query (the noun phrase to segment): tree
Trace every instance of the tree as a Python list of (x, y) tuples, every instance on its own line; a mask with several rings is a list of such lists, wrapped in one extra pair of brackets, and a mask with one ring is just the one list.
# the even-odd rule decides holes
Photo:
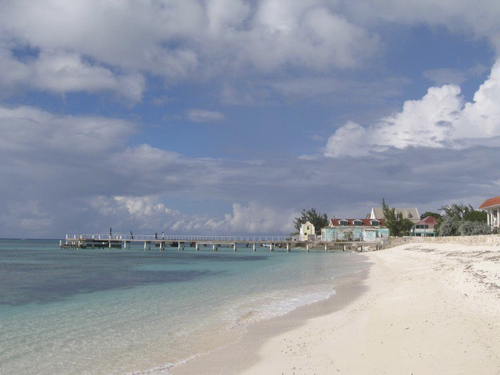
[(474, 209), (472, 205), (456, 204), (449, 204), (440, 208), (443, 212), (442, 221), (436, 231), (439, 236), (474, 235), (491, 233), (490, 229), (486, 224), (487, 220), (487, 216), (486, 212)]
[(469, 204), (468, 206), (461, 204), (449, 204), (444, 206), (443, 206), (439, 209), (444, 212), (443, 216), (460, 220), (464, 219), (464, 215), (465, 216), (476, 210)]
[(460, 235), (465, 236), (474, 235), (491, 234), (491, 230), (489, 226), (485, 223), (477, 221), (462, 221), (458, 229)]
[(461, 220), (451, 217), (445, 217), (442, 222), (439, 226), (438, 231), (435, 235), (444, 236), (455, 236), (459, 234), (459, 229), (461, 222)]
[(413, 222), (409, 219), (405, 218), (400, 214), (396, 214), (395, 208), (391, 208), (386, 204), (384, 198), (382, 201), (382, 206), (385, 226), (389, 229), (391, 236), (400, 236), (409, 234), (410, 231), (413, 226)]
[(485, 224), (487, 223), (487, 213), (484, 211), (474, 210), (465, 214), (463, 218), (465, 221), (476, 222), (477, 222)]
[(294, 221), (294, 225), (297, 231), (300, 231), (300, 226), (308, 221), (313, 224), (315, 228), (316, 234), (320, 234), (322, 228), (328, 226), (328, 219), (327, 214), (319, 213), (314, 207), (309, 210), (303, 210), (300, 217), (296, 217)]

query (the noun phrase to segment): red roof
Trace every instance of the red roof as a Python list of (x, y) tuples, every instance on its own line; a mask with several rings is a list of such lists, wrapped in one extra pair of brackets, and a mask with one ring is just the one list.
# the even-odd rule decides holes
[(428, 216), (418, 222), (417, 224), (427, 224), (434, 227), (436, 223), (436, 219), (432, 216)]
[(500, 205), (500, 196), (496, 196), (498, 197), (490, 198), (483, 202), (479, 208), (480, 209), (486, 208), (494, 206)]
[(355, 226), (354, 223), (356, 221), (361, 221), (363, 226), (372, 226), (372, 221), (378, 221), (380, 224), (380, 226), (383, 226), (383, 220), (373, 219), (331, 219), (329, 223), (333, 226), (341, 226), (339, 222), (345, 220), (348, 222), (348, 226)]

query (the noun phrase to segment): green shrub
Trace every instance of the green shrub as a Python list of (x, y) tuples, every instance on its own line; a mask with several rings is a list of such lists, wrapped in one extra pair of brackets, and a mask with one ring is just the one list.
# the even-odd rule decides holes
[(439, 227), (439, 236), (454, 236), (459, 235), (459, 229), (461, 222), (462, 221), (454, 218), (448, 217), (443, 220), (443, 221)]
[(481, 222), (473, 221), (462, 221), (459, 226), (458, 231), (462, 236), (477, 235), (487, 234), (491, 234), (491, 230), (489, 226), (486, 224)]

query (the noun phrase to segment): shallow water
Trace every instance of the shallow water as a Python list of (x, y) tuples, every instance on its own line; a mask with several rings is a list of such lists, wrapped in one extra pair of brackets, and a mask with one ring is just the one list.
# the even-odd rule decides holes
[(337, 252), (305, 252), (297, 249), (290, 253), (260, 249), (255, 253), (245, 247), (234, 254), (230, 249), (221, 249), (217, 252), (169, 249), (165, 252), (134, 250), (60, 250), (57, 241), (13, 240), (0, 240), (0, 374), (32, 373), (41, 374), (119, 374), (135, 372), (167, 373), (170, 365), (225, 344), (241, 335), (246, 324), (284, 314), (300, 306), (328, 298), (336, 293), (333, 286), (335, 278), (365, 269), (365, 265), (356, 254)]

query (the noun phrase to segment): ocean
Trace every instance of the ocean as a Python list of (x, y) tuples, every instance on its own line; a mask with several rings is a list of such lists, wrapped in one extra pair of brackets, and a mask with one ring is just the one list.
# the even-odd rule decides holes
[(168, 248), (164, 251), (133, 249), (59, 249), (58, 240), (0, 240), (0, 374), (167, 374), (171, 366), (236, 340), (243, 335), (248, 324), (283, 315), (297, 308), (335, 296), (335, 280), (366, 269), (367, 264), (354, 253), (293, 250), (289, 253), (279, 249), (272, 253), (265, 247), (253, 253), (251, 248), (239, 248), (235, 254), (229, 247), (215, 252), (203, 247), (197, 252), (187, 247), (184, 252)]

